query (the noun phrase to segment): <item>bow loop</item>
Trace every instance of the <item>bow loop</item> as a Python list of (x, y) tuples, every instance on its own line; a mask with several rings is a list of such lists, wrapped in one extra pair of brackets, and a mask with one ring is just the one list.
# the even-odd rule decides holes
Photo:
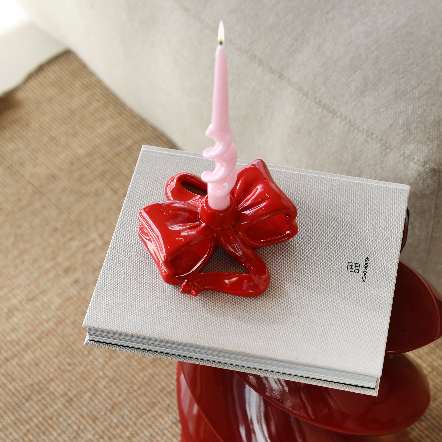
[(267, 167), (262, 160), (256, 160), (239, 170), (237, 181), (232, 193), (240, 214), (235, 226), (242, 236), (253, 248), (275, 244), (289, 239), (296, 235), (298, 228), (296, 222), (297, 210), (293, 203), (277, 185), (271, 176)]
[(198, 209), (192, 204), (174, 201), (168, 201), (151, 204), (140, 211), (138, 217), (141, 224), (138, 233), (143, 242), (153, 257), (165, 282), (172, 284), (179, 284), (185, 275), (199, 271), (209, 259), (215, 250), (215, 235), (212, 228), (199, 222)]
[(170, 178), (167, 183), (165, 189), (165, 193), (168, 200), (173, 201), (178, 201), (187, 202), (196, 206), (199, 207), (203, 204), (204, 198), (207, 193), (207, 184), (198, 176), (188, 173), (180, 173)]

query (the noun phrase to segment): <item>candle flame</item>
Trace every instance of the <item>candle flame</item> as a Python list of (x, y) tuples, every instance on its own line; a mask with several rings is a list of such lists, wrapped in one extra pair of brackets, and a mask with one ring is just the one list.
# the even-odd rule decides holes
[(224, 28), (223, 21), (221, 20), (219, 25), (218, 34), (218, 41), (220, 44), (224, 43)]

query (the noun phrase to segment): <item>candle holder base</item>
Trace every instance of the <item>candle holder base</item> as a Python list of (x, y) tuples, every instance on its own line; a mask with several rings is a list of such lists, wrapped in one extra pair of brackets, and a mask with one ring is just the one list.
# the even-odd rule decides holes
[[(264, 262), (255, 251), (255, 249), (289, 240), (297, 234), (298, 228), (296, 222), (297, 211), (295, 206), (273, 180), (267, 167), (262, 160), (256, 160), (239, 171), (236, 183), (230, 194), (230, 205), (224, 210), (215, 210), (208, 204), (208, 197), (201, 194), (207, 191), (207, 185), (199, 177), (189, 174), (179, 174), (172, 177), (166, 185), (165, 193), (169, 201), (155, 203), (145, 207), (138, 214), (140, 225), (138, 235), (155, 261), (164, 281), (169, 284), (181, 284), (181, 292), (196, 296), (203, 290), (214, 290), (238, 296), (249, 297), (259, 296), (267, 289), (270, 279), (270, 274)], [(213, 254), (217, 247), (222, 247), (227, 253), (247, 270), (248, 274), (216, 272), (199, 273)], [(197, 189), (197, 194), (188, 189), (192, 186)]]

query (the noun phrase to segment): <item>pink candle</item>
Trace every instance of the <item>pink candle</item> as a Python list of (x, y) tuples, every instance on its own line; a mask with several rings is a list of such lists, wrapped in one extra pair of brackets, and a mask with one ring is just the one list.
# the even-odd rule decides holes
[(206, 132), (206, 136), (215, 139), (215, 146), (205, 149), (203, 153), (204, 158), (215, 160), (215, 168), (213, 172), (203, 172), (201, 176), (202, 180), (208, 184), (208, 202), (210, 207), (215, 210), (224, 210), (229, 206), (230, 200), (230, 192), (236, 182), (237, 176), (237, 169), (236, 165), (237, 157), (237, 152), (233, 140), (232, 132), (229, 124), (228, 111), (228, 87), (226, 54), (224, 46), (224, 28), (222, 20), (219, 25), (218, 38), (219, 44), (216, 51), (215, 70), (212, 115), (212, 120)]

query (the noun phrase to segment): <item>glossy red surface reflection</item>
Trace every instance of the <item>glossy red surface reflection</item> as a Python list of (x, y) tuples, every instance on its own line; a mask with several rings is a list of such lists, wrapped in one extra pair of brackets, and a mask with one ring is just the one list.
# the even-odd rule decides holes
[(177, 376), (176, 380), (177, 390), (177, 399), (181, 425), (181, 442), (219, 442), (220, 440), (211, 428), (207, 423), (195, 402), (194, 398), (192, 396), (182, 373), (181, 366), (178, 361), (177, 368)]
[(425, 412), (430, 402), (430, 393), (428, 381), (418, 366), (404, 355), (386, 355), (378, 396), (376, 397), (329, 388), (244, 373), (236, 372), (238, 376), (252, 388), (269, 401), (291, 414), (319, 426), (336, 431), (355, 434), (388, 434), (408, 427), (418, 420)]
[[(256, 160), (239, 171), (236, 183), (231, 192), (231, 204), (226, 210), (220, 211), (213, 210), (207, 203), (207, 197), (198, 194), (206, 189), (206, 185), (199, 177), (189, 174), (179, 174), (171, 178), (166, 186), (166, 196), (170, 201), (154, 203), (142, 209), (138, 215), (141, 224), (137, 233), (154, 259), (164, 281), (170, 284), (181, 284), (181, 291), (195, 296), (202, 290), (214, 290), (238, 296), (251, 297), (260, 295), (267, 289), (270, 277), (267, 267), (254, 249), (286, 241), (296, 235), (298, 230), (296, 222), (296, 207), (275, 183), (263, 160)], [(248, 274), (219, 272), (198, 273), (211, 257), (218, 246), (222, 247), (228, 254), (248, 270)], [(197, 189), (196, 193), (187, 190), (192, 187)]]
[(437, 290), (416, 271), (405, 263), (399, 262), (388, 336), (386, 347), (386, 353), (402, 353), (416, 349), (428, 344), (437, 339), (442, 335), (442, 296)]
[[(183, 363), (177, 363), (178, 406), (183, 429), (182, 442), (212, 442), (216, 440), (227, 442), (247, 442), (254, 441), (279, 442), (410, 442), (408, 436), (404, 433), (381, 436), (363, 436), (338, 433), (316, 426), (294, 417), (264, 399), (245, 383), (232, 371)], [(192, 367), (201, 367), (201, 370), (194, 371)]]

